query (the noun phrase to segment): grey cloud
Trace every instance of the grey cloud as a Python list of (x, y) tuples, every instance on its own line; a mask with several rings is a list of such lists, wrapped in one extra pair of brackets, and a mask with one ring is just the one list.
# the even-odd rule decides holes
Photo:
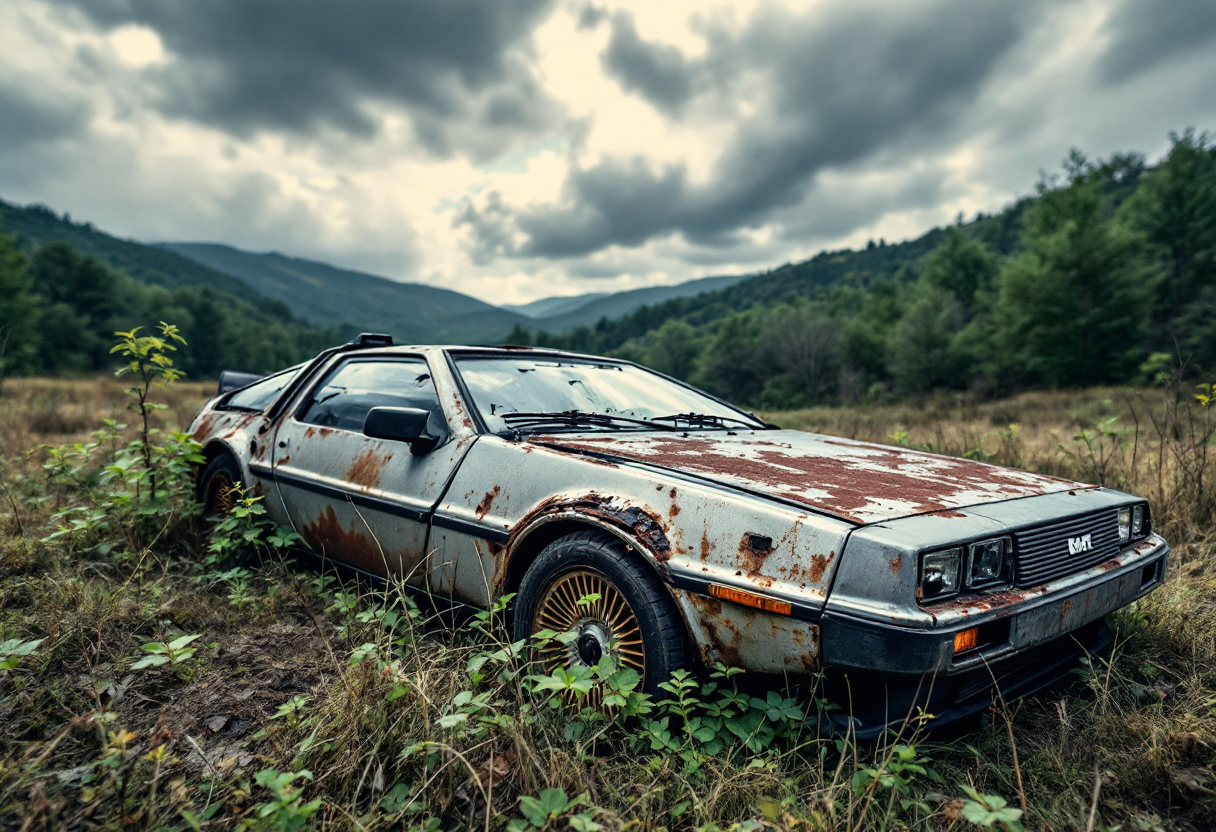
[(363, 138), (375, 132), (386, 107), (406, 107), (421, 140), (433, 151), (444, 155), (460, 149), (482, 158), (502, 148), (504, 136), (536, 131), (553, 123), (556, 111), (532, 75), (528, 52), (532, 30), (547, 11), (551, 0), (518, 0), (509, 4), (483, 0), (407, 3), (385, 0), (285, 2), (281, 0), (210, 0), (202, 3), (189, 0), (62, 0), (73, 3), (102, 27), (141, 23), (157, 31), (174, 59), (143, 71), (160, 87), (155, 105), (165, 113), (194, 120), (245, 138), (261, 131), (281, 131), (306, 135), (325, 127)]
[(1216, 4), (1209, 0), (1167, 0), (1163, 2), (1143, 2), (1139, 0), (1123, 0), (1108, 18), (1106, 29), (1110, 39), (1108, 48), (1099, 66), (1102, 75), (1108, 83), (1119, 83), (1161, 64), (1178, 58), (1216, 41)]
[(70, 102), (45, 96), (36, 96), (26, 89), (8, 86), (0, 86), (0, 154), (11, 154), (35, 144), (73, 136), (85, 129), (89, 119), (89, 108), (82, 102)]
[(678, 114), (694, 93), (696, 69), (676, 47), (648, 43), (639, 36), (631, 14), (618, 13), (612, 17), (612, 33), (608, 47), (602, 57), (603, 66), (625, 89), (639, 93), (661, 110), (672, 115)]
[[(964, 108), (976, 99), (1003, 56), (1016, 45), (1033, 22), (1036, 4), (977, 5), (969, 0), (942, 0), (883, 7), (872, 3), (819, 6), (805, 16), (767, 7), (741, 32), (707, 29), (709, 47), (699, 66), (689, 62), (686, 77), (693, 93), (728, 104), (740, 73), (765, 77), (769, 96), (748, 119), (742, 120), (705, 185), (691, 183), (683, 164), (656, 169), (637, 159), (609, 158), (592, 167), (571, 171), (558, 204), (520, 209), (495, 204), (492, 216), (469, 204), (463, 217), (483, 255), (559, 258), (584, 255), (612, 245), (634, 246), (675, 233), (694, 243), (729, 241), (729, 232), (765, 223), (779, 211), (803, 202), (818, 172), (857, 163), (882, 150), (931, 148), (948, 133)], [(487, 245), (476, 223), (488, 222), (495, 232)]]
[(586, 30), (593, 29), (609, 15), (604, 8), (588, 3), (580, 9), (577, 19), (577, 25), (580, 30)]

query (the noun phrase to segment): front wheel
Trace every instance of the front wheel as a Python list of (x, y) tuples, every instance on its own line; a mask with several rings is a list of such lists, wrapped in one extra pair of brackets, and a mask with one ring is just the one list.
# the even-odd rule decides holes
[(634, 668), (643, 679), (637, 689), (661, 699), (664, 693), (658, 686), (687, 665), (689, 653), (684, 625), (675, 605), (651, 568), (616, 538), (604, 532), (590, 531), (567, 535), (548, 545), (526, 571), (520, 586), (514, 620), (515, 640), (526, 639), (538, 631), (575, 632), (575, 638), (566, 644), (554, 643), (541, 648), (539, 658), (548, 673), (558, 667), (593, 667), (606, 655), (614, 656), (619, 666)]

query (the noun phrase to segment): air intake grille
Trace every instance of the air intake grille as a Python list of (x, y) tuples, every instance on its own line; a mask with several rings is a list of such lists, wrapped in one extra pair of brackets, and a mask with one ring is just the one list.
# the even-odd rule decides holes
[[(1051, 523), (1014, 533), (1015, 586), (1019, 588), (1034, 587), (1063, 576), (1085, 570), (1116, 556), (1119, 550), (1117, 509), (1109, 509)], [(1069, 541), (1078, 541), (1089, 535), (1088, 547), (1074, 553)]]

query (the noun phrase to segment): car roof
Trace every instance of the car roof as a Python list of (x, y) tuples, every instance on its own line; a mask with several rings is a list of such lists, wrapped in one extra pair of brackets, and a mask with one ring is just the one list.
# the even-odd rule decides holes
[(530, 355), (539, 357), (544, 356), (562, 357), (627, 364), (634, 363), (627, 360), (592, 354), (586, 354), (547, 348), (512, 345), (484, 346), (464, 345), (443, 345), (425, 344), (411, 345), (402, 344), (389, 346), (379, 346), (371, 345), (346, 351), (347, 355), (368, 352), (381, 354), (432, 352), (445, 352), (455, 354), (495, 355), (504, 357)]

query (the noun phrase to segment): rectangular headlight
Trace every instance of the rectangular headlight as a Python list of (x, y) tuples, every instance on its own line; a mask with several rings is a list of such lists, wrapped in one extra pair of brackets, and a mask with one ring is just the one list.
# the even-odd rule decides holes
[(1131, 526), (1130, 533), (1132, 538), (1139, 537), (1147, 531), (1146, 522), (1147, 506), (1140, 504), (1132, 507)]
[(1130, 507), (1124, 507), (1119, 509), (1117, 515), (1118, 533), (1120, 542), (1128, 542), (1131, 535), (1131, 519), (1132, 511)]
[(960, 547), (947, 550), (925, 554), (921, 558), (920, 581), (920, 599), (926, 601), (947, 597), (958, 593), (963, 551)]
[(1007, 564), (1010, 547), (1010, 538), (1000, 538), (971, 544), (968, 548), (967, 587), (978, 588), (1008, 580)]

